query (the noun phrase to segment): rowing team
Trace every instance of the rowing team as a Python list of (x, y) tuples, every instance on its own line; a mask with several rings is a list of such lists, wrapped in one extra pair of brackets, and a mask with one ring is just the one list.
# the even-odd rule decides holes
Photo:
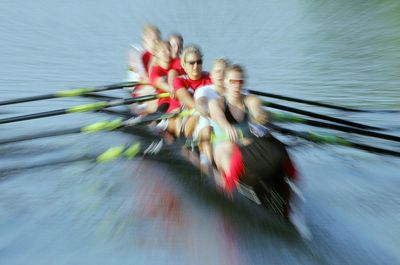
[(168, 41), (161, 40), (161, 35), (159, 29), (152, 25), (148, 25), (143, 28), (142, 43), (144, 50), (139, 56), (131, 55), (129, 59), (131, 73), (142, 82), (150, 84), (137, 86), (132, 96), (168, 92), (170, 97), (156, 100), (136, 107), (135, 111), (139, 114), (144, 115), (156, 112), (167, 113), (179, 112), (185, 109), (194, 111), (190, 116), (176, 116), (162, 121), (156, 126), (174, 137), (185, 137), (197, 144), (199, 150), (201, 163), (212, 165), (218, 170), (222, 180), (219, 184), (229, 193), (242, 184), (252, 188), (256, 194), (262, 194), (259, 189), (277, 189), (287, 203), (290, 193), (284, 181), (288, 179), (293, 180), (297, 175), (284, 145), (270, 134), (266, 126), (268, 122), (268, 115), (262, 107), (261, 100), (253, 95), (248, 95), (243, 89), (245, 78), (243, 67), (236, 64), (230, 64), (226, 59), (216, 59), (213, 64), (209, 73), (203, 71), (202, 53), (196, 45), (189, 45), (183, 49), (183, 38), (177, 34), (172, 35)]

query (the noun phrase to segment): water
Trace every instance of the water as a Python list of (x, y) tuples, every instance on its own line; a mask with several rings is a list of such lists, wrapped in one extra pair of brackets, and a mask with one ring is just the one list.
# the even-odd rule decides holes
[[(290, 151), (303, 177), (303, 190), (306, 200), (304, 212), (313, 236), (311, 242), (304, 241), (277, 220), (265, 220), (245, 205), (233, 203), (214, 192), (188, 169), (147, 160), (119, 160), (109, 164), (98, 164), (87, 158), (102, 152), (111, 146), (134, 141), (136, 137), (116, 132), (87, 135), (73, 135), (0, 146), (0, 264), (218, 264), (400, 264), (398, 251), (400, 199), (398, 171), (400, 163), (398, 158), (373, 154), (350, 148), (327, 145), (317, 145), (289, 137), (281, 137), (291, 145)], [(325, 2), (308, 0), (262, 1), (150, 1), (41, 1), (1, 1), (0, 30), (0, 100), (47, 93), (69, 88), (119, 82), (124, 78), (128, 44), (139, 42), (140, 27), (148, 22), (158, 25), (165, 36), (171, 32), (180, 32), (188, 43), (199, 43), (205, 55), (205, 68), (210, 67), (213, 58), (224, 56), (247, 67), (248, 87), (258, 90), (374, 111), (366, 113), (353, 113), (283, 102), (279, 103), (367, 124), (389, 128), (391, 134), (400, 134), (400, 73), (400, 3), (396, 1), (343, 1)], [(80, 126), (111, 117), (99, 114), (76, 114), (2, 125), (0, 139), (54, 129)], [(1, 108), (0, 116), (4, 117), (62, 108), (88, 102), (84, 99), (70, 98), (20, 104)], [(368, 144), (399, 150), (398, 143), (328, 131)], [(295, 129), (319, 131), (323, 129), (293, 125)]]

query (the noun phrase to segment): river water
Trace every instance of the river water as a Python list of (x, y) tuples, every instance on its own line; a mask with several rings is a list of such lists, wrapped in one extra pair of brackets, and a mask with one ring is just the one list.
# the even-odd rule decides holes
[[(127, 161), (122, 159), (108, 164), (94, 163), (88, 156), (99, 154), (111, 146), (134, 141), (134, 136), (117, 132), (64, 136), (0, 146), (0, 264), (303, 264), (400, 264), (398, 249), (400, 242), (400, 180), (399, 176), (400, 160), (395, 157), (374, 154), (352, 148), (316, 144), (290, 137), (278, 136), (291, 146), (290, 151), (302, 175), (302, 190), (305, 198), (304, 214), (312, 234), (312, 240), (304, 240), (278, 220), (265, 219), (244, 202), (234, 203), (217, 194), (187, 167), (143, 159)], [(42, 94), (75, 87), (111, 84), (125, 79), (128, 44), (140, 42), (140, 29), (147, 21), (158, 25), (165, 36), (172, 32), (180, 32), (187, 43), (197, 43), (203, 48), (207, 70), (214, 58), (223, 56), (244, 65), (247, 71), (248, 88), (371, 111), (362, 113), (348, 112), (284, 102), (279, 103), (389, 129), (387, 133), (400, 135), (400, 1), (319, 1), (315, 0), (227, 1), (127, 1), (52, 1), (48, 0), (26, 1), (0, 1), (0, 100)], [(67, 115), (1, 125), (0, 139), (54, 129), (75, 127), (110, 118), (105, 113)], [(91, 101), (83, 98), (69, 98), (27, 103), (1, 107), (0, 118), (68, 107)], [(400, 143), (329, 131), (359, 142), (400, 151)], [(316, 131), (323, 129), (285, 124), (289, 128)]]

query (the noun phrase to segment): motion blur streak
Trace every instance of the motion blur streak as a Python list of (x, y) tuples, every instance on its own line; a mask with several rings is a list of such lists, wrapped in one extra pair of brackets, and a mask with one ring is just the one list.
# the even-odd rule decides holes
[[(303, 177), (304, 212), (313, 236), (311, 242), (304, 241), (280, 221), (254, 211), (245, 201), (231, 202), (210, 189), (192, 168), (139, 159), (99, 165), (89, 161), (55, 163), (88, 154), (98, 154), (111, 146), (132, 141), (133, 136), (116, 132), (99, 134), (64, 136), (0, 146), (0, 264), (10, 265), (25, 264), (255, 264), (373, 264), (400, 264), (400, 225), (399, 159), (342, 147), (317, 145), (292, 138), (280, 137), (291, 146), (290, 151)], [(55, 1), (47, 0), (27, 1), (0, 1), (0, 100), (42, 94), (75, 87), (116, 83), (124, 80), (127, 63), (127, 51), (130, 43), (140, 43), (140, 28), (148, 21), (160, 27), (164, 37), (173, 32), (182, 33), (186, 43), (199, 43), (204, 53), (204, 68), (208, 69), (215, 57), (226, 57), (245, 66), (249, 81), (248, 86), (252, 89), (345, 106), (374, 110), (399, 110), (400, 94), (400, 2), (395, 0), (375, 1), (260, 0), (250, 1), (228, 0), (146, 1), (130, 0), (108, 1)], [(58, 128), (70, 128), (85, 125), (106, 118), (105, 114), (81, 114), (1, 125), (0, 139)], [(304, 109), (390, 129), (392, 134), (400, 135), (400, 114), (393, 112), (350, 113), (301, 105)], [(89, 101), (80, 97), (19, 104), (0, 109), (0, 117), (64, 108)], [(352, 139), (399, 149), (399, 145), (365, 137), (350, 135)], [(1, 169), (40, 165), (27, 170), (1, 171)]]

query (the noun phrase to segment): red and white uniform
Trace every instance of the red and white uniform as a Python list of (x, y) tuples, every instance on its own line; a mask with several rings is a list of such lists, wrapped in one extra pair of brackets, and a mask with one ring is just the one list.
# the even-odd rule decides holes
[[(173, 84), (174, 92), (176, 93), (179, 89), (183, 88), (187, 90), (192, 97), (194, 96), (195, 91), (204, 87), (212, 84), (212, 82), (209, 76), (209, 73), (205, 72), (204, 71), (200, 79), (196, 80), (194, 80), (190, 79), (187, 75), (181, 76), (178, 77), (174, 79)], [(193, 134), (193, 139), (197, 139), (202, 128), (203, 128), (208, 125), (208, 119), (202, 119), (200, 120), (204, 120), (197, 125), (195, 130)]]
[(194, 80), (190, 79), (187, 75), (181, 76), (178, 77), (174, 79), (173, 84), (174, 92), (175, 92), (181, 88), (185, 88), (193, 97), (194, 92), (199, 88), (207, 85), (211, 85), (212, 83), (208, 73), (204, 72), (202, 76), (199, 80)]

